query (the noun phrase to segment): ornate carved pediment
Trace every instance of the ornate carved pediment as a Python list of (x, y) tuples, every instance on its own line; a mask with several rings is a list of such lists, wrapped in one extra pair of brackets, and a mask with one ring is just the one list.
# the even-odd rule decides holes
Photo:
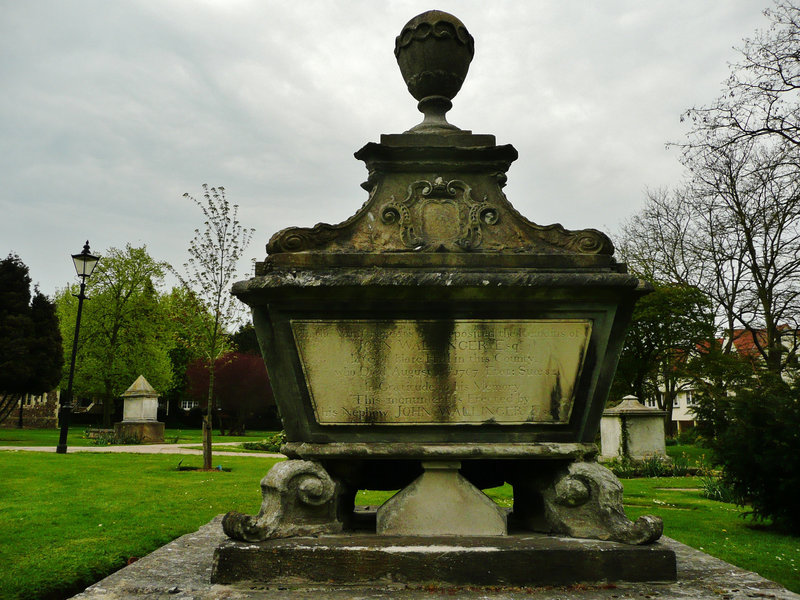
[[(470, 172), (468, 163), (458, 170), (438, 159), (427, 165), (422, 161), (413, 162), (398, 172), (389, 171), (385, 146), (372, 145), (379, 156), (380, 164), (377, 169), (369, 156), (364, 158), (370, 168), (370, 197), (357, 213), (342, 223), (335, 225), (320, 223), (311, 228), (288, 228), (274, 234), (267, 247), (268, 253), (359, 254), (404, 253), (426, 255), (431, 253), (533, 255), (613, 255), (613, 245), (607, 236), (594, 229), (570, 231), (558, 224), (540, 226), (523, 217), (508, 201), (502, 191), (506, 178), (505, 173), (496, 171)], [(457, 172), (457, 176), (429, 175), (430, 167)]]
[(387, 225), (395, 225), (399, 228), (401, 240), (407, 249), (420, 251), (443, 251), (474, 250), (482, 244), (482, 228), (497, 224), (499, 210), (485, 198), (477, 202), (472, 196), (470, 186), (460, 180), (445, 181), (439, 176), (432, 182), (425, 180), (415, 181), (409, 185), (406, 197), (400, 202), (393, 197), (380, 208), (380, 220)]

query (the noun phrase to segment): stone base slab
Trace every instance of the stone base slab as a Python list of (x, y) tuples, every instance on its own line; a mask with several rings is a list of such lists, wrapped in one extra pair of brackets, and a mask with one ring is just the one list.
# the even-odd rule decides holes
[[(197, 531), (181, 537), (91, 586), (75, 600), (196, 600), (354, 600), (429, 600), (458, 598), (462, 600), (615, 600), (641, 600), (648, 597), (663, 600), (751, 600), (755, 598), (768, 598), (774, 600), (800, 600), (800, 596), (771, 581), (665, 537), (659, 543), (676, 553), (678, 567), (677, 582), (665, 583), (627, 582), (557, 586), (520, 587), (493, 585), (486, 587), (381, 583), (360, 585), (312, 583), (247, 585), (214, 584), (210, 582), (214, 551), (226, 538), (222, 530), (221, 515)], [(530, 565), (531, 570), (542, 567)]]
[(416, 584), (435, 582), (440, 585), (509, 586), (533, 586), (574, 584), (580, 582), (676, 581), (676, 557), (674, 551), (661, 543), (644, 546), (633, 546), (611, 542), (572, 539), (531, 534), (502, 537), (432, 537), (378, 536), (370, 534), (341, 535), (270, 540), (258, 543), (225, 541), (215, 550), (212, 583), (225, 584), (238, 583), (273, 584), (302, 582), (344, 584), (393, 583)]
[(144, 443), (160, 442), (164, 442), (164, 437), (165, 425), (163, 422), (151, 421), (123, 421), (114, 424), (114, 431), (117, 436), (132, 437), (140, 438)]

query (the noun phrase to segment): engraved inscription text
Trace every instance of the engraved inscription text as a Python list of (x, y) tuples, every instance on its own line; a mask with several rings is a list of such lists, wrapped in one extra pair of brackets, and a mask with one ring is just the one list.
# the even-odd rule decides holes
[(481, 424), (568, 423), (591, 331), (590, 320), (441, 320), (293, 320), (291, 324), (317, 423), (331, 425)]

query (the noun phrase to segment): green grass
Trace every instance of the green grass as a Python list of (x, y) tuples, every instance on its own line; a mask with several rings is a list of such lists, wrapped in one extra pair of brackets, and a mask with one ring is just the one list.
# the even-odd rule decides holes
[[(0, 445), (5, 446), (56, 446), (58, 442), (60, 431), (57, 429), (0, 429)], [(85, 427), (70, 427), (67, 440), (67, 446), (90, 446), (90, 440), (83, 438)]]
[[(233, 446), (219, 445), (215, 444), (213, 448), (217, 451), (232, 452), (239, 454), (250, 454), (273, 453), (278, 453), (277, 451), (273, 452), (268, 450), (252, 450), (238, 446)], [(195, 446), (188, 446), (191, 448), (198, 448)]]
[[(242, 456), (218, 458), (214, 463), (233, 468), (231, 472), (176, 471), (177, 464), (201, 466), (200, 456), (71, 453), (65, 456), (48, 453), (0, 452), (0, 468), (3, 474), (0, 498), (0, 564), (14, 567), (0, 569), (0, 597), (10, 599), (63, 598), (124, 565), (128, 558), (144, 555), (180, 535), (195, 530), (216, 515), (233, 510), (255, 515), (260, 505), (259, 481), (276, 460)], [(701, 498), (699, 477), (624, 480), (626, 510), (632, 519), (644, 514), (660, 515), (665, 521), (665, 534), (748, 570), (752, 570), (795, 591), (800, 591), (800, 546), (797, 539), (741, 519), (742, 508)], [(356, 503), (379, 505), (395, 492), (360, 491)], [(511, 506), (513, 492), (508, 485), (486, 491), (502, 506)]]
[(676, 458), (685, 455), (688, 460), (689, 467), (710, 467), (713, 463), (713, 455), (710, 449), (692, 445), (675, 445), (666, 447), (667, 455), (672, 458)]
[(732, 504), (711, 501), (701, 497), (699, 489), (685, 489), (701, 487), (699, 478), (664, 478), (624, 480), (626, 513), (633, 519), (645, 514), (652, 514), (662, 517), (665, 525), (665, 535), (743, 568), (754, 571), (769, 579), (775, 580), (794, 592), (800, 592), (800, 538), (781, 533), (742, 517), (743, 509)]
[[(176, 443), (183, 444), (202, 444), (202, 430), (175, 430), (167, 429), (165, 432), (165, 441), (172, 444), (177, 439)], [(219, 443), (235, 442), (256, 441), (274, 435), (278, 431), (269, 431), (257, 430), (247, 431), (245, 436), (220, 436), (216, 429), (212, 438), (212, 444)]]
[[(0, 446), (57, 446), (60, 432), (56, 429), (0, 429)], [(174, 443), (185, 444), (202, 443), (202, 430), (186, 429), (165, 429), (165, 443)], [(250, 431), (244, 436), (220, 436), (216, 430), (212, 439), (212, 444), (220, 443), (250, 441), (259, 440), (275, 434), (275, 431)], [(82, 447), (92, 445), (91, 440), (83, 438), (86, 427), (81, 426), (77, 427), (70, 427), (67, 440), (67, 447), (73, 446)]]
[(201, 467), (202, 459), (198, 456), (73, 453), (65, 455), (25, 452), (0, 452), (0, 468), (3, 474), (0, 498), (0, 565), (0, 597), (5, 599), (60, 598), (73, 594), (125, 564), (129, 558), (143, 556), (178, 536), (195, 530), (218, 514), (233, 510), (256, 514), (261, 503), (259, 481), (274, 463), (274, 459), (227, 457), (218, 460), (231, 472), (176, 471), (177, 463)]

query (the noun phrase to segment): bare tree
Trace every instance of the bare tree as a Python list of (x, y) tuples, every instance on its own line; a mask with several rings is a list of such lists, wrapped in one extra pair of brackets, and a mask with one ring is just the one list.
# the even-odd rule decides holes
[(796, 330), (800, 307), (800, 178), (797, 149), (791, 145), (767, 143), (757, 138), (748, 138), (727, 146), (713, 147), (700, 143), (690, 147), (683, 160), (689, 172), (688, 184), (672, 194), (650, 193), (644, 210), (624, 225), (619, 246), (622, 255), (636, 271), (650, 276), (657, 281), (673, 281), (695, 286), (704, 291), (719, 307), (719, 326), (729, 331), (743, 329), (749, 332), (759, 353), (770, 370), (779, 374), (796, 358), (795, 335), (789, 347), (785, 347), (785, 333)]
[(184, 274), (178, 276), (185, 287), (190, 290), (209, 312), (213, 318), (201, 322), (200, 351), (206, 362), (209, 378), (207, 410), (203, 420), (203, 455), (204, 469), (212, 469), (212, 418), (216, 410), (216, 399), (213, 392), (214, 388), (215, 362), (229, 349), (227, 334), (238, 322), (244, 305), (230, 294), (230, 287), (237, 277), (237, 264), (250, 242), (255, 229), (243, 228), (238, 219), (238, 205), (228, 203), (223, 187), (213, 187), (203, 184), (203, 200), (197, 199), (187, 193), (183, 195), (201, 209), (205, 220), (202, 229), (197, 228), (188, 248), (190, 258), (184, 265)]
[(758, 137), (775, 138), (795, 146), (800, 146), (800, 35), (800, 9), (788, 0), (777, 0), (774, 7), (763, 11), (770, 23), (767, 28), (746, 39), (738, 50), (741, 56), (739, 61), (731, 65), (731, 74), (720, 97), (711, 105), (688, 110), (683, 116), (693, 122), (693, 131), (714, 146), (737, 144), (740, 140)]

